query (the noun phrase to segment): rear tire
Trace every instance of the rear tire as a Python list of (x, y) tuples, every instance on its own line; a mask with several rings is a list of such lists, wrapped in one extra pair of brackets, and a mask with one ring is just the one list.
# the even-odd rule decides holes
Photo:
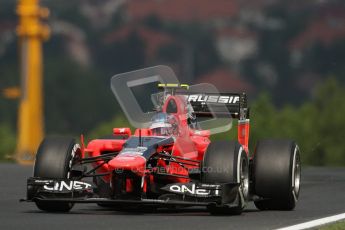
[(228, 214), (237, 215), (241, 214), (246, 204), (248, 195), (249, 181), (249, 164), (247, 155), (242, 146), (236, 141), (217, 141), (210, 143), (205, 153), (203, 161), (203, 169), (208, 169), (207, 172), (202, 171), (202, 176), (201, 181), (204, 183), (240, 183), (236, 199), (238, 199), (238, 207), (230, 207), (226, 204), (216, 205), (212, 205), (208, 207), (209, 212), (214, 215), (226, 215)]
[(261, 200), (254, 201), (256, 207), (261, 210), (293, 210), (297, 204), (300, 188), (301, 169), (300, 156), (300, 152), (296, 142), (289, 140), (264, 140), (258, 142), (254, 155), (254, 163), (253, 169), (255, 193), (263, 199)]
[[(80, 154), (80, 147), (73, 138), (59, 137), (55, 137), (53, 138), (45, 138), (40, 145), (37, 152), (36, 157), (34, 168), (34, 177), (38, 177), (56, 179), (69, 179), (73, 177), (71, 174), (71, 168), (73, 164), (74, 159)], [(73, 203), (63, 202), (55, 202), (35, 201), (37, 207), (43, 211), (52, 212), (67, 212), (73, 207)]]

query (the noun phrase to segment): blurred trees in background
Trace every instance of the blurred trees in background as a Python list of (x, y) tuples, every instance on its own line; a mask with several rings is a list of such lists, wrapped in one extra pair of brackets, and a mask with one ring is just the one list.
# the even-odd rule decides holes
[(334, 78), (330, 78), (324, 84), (317, 87), (314, 100), (305, 103), (298, 107), (294, 106), (285, 106), (279, 109), (275, 108), (272, 104), (269, 96), (263, 95), (256, 100), (252, 106), (251, 133), (251, 145), (253, 150), (254, 144), (258, 139), (274, 137), (275, 138), (290, 138), (296, 140), (300, 146), (302, 153), (302, 161), (307, 164), (316, 165), (345, 165), (345, 148), (344, 135), (345, 121), (344, 117), (345, 111), (345, 105), (344, 101), (345, 95), (345, 87), (338, 84)]
[[(174, 69), (181, 82), (191, 84), (206, 81), (233, 91), (247, 91), (252, 105), (252, 127), (251, 146), (258, 138), (273, 137), (287, 137), (296, 139), (301, 146), (305, 163), (320, 165), (345, 165), (345, 145), (342, 140), (345, 135), (344, 127), (345, 117), (344, 87), (345, 61), (345, 6), (342, 0), (293, 2), (285, 0), (274, 1), (238, 0), (189, 0), (187, 5), (184, 0), (112, 0), (96, 1), (90, 0), (56, 1), (40, 0), (52, 11), (48, 23), (52, 30), (52, 37), (44, 46), (45, 129), (47, 134), (65, 134), (77, 136), (85, 132), (89, 138), (110, 134), (113, 126), (123, 126), (127, 123), (110, 89), (109, 79), (115, 74), (160, 64), (169, 65)], [(20, 84), (15, 28), (17, 21), (14, 10), (16, 1), (6, 0), (1, 2), (0, 13), (0, 90)], [(14, 152), (18, 101), (9, 100), (0, 95), (0, 157)], [(220, 134), (213, 138), (235, 137), (236, 133), (233, 129), (231, 134)], [(167, 1), (171, 9), (165, 9)]]
[(0, 137), (1, 141), (0, 150), (0, 161), (1, 161), (6, 159), (7, 161), (11, 153), (14, 153), (14, 151), (16, 143), (16, 137), (14, 131), (8, 124), (0, 123)]

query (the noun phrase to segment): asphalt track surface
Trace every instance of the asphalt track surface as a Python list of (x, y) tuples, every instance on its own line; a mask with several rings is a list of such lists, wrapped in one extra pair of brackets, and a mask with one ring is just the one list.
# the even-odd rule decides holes
[(136, 229), (140, 230), (149, 229), (158, 229), (162, 230), (171, 229), (177, 230), (184, 229), (194, 230), (205, 229), (213, 230), (220, 229), (274, 229), (288, 226), (336, 214), (345, 213), (345, 168), (306, 168), (302, 170), (302, 183), (299, 203), (294, 211), (260, 211), (255, 208), (253, 204), (249, 204), (244, 213), (240, 216), (211, 216), (203, 209), (197, 208), (190, 208), (177, 211), (170, 210), (144, 214), (136, 213), (127, 213), (114, 211), (101, 208), (93, 204), (79, 204), (75, 205), (71, 212), (66, 214), (59, 214), (45, 213), (38, 210), (33, 203), (19, 202), (19, 199), (25, 197), (26, 178), (32, 175), (32, 167), (25, 167), (12, 164), (0, 164), (0, 229), (24, 229), (28, 230), (35, 229), (46, 229), (51, 230), (56, 229), (63, 230), (71, 229), (75, 230), (82, 229), (100, 229), (104, 230), (109, 229)]

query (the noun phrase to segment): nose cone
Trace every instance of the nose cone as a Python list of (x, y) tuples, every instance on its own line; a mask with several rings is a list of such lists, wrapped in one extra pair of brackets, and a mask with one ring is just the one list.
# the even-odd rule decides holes
[(139, 155), (125, 154), (120, 154), (109, 162), (108, 164), (111, 170), (128, 170), (133, 172), (140, 176), (143, 176), (146, 166), (146, 160), (143, 156)]

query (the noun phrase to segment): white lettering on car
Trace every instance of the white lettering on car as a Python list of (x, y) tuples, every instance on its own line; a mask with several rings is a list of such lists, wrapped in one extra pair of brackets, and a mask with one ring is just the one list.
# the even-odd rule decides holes
[(199, 94), (194, 94), (196, 95), (191, 95), (187, 96), (188, 101), (191, 102), (201, 102), (208, 103), (206, 102), (212, 103), (231, 104), (235, 104), (239, 102), (239, 96), (225, 96), (209, 95), (211, 96)]
[(42, 187), (46, 190), (51, 191), (62, 191), (66, 190), (70, 191), (75, 190), (82, 190), (87, 189), (92, 187), (92, 185), (81, 181), (62, 181), (58, 182), (54, 182), (56, 183), (52, 186), (48, 184), (47, 184)]
[(185, 185), (171, 185), (169, 189), (173, 192), (184, 193), (189, 193), (193, 195), (199, 195), (206, 196), (210, 194), (210, 190), (203, 189), (201, 188), (196, 188), (196, 185), (194, 184), (192, 184), (191, 188)]

